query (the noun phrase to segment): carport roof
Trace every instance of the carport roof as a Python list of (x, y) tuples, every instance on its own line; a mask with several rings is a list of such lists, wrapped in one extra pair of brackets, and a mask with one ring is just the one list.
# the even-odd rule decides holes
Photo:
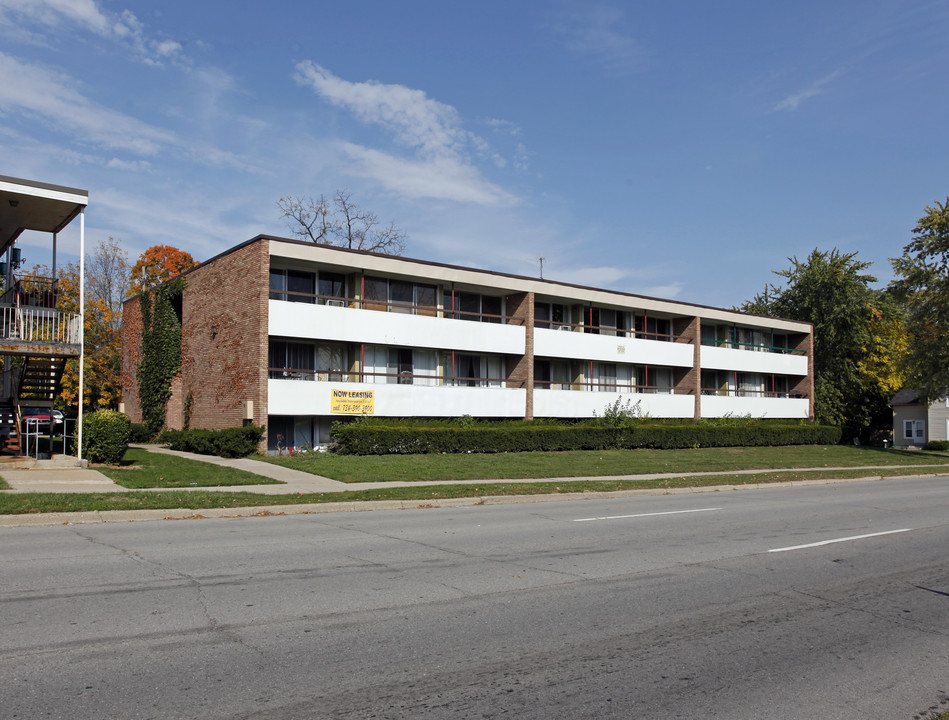
[(6, 251), (24, 230), (57, 233), (70, 223), (88, 203), (88, 191), (0, 175), (0, 254)]

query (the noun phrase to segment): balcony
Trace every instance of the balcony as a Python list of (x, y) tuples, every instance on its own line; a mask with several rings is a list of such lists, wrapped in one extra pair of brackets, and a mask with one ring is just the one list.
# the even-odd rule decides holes
[(523, 355), (526, 347), (526, 331), (524, 327), (490, 322), (466, 322), (424, 314), (412, 314), (396, 312), (381, 312), (368, 308), (340, 307), (333, 304), (313, 304), (270, 299), (269, 304), (269, 336), (399, 346), (404, 346), (409, 338), (412, 347), (437, 349), (449, 347), (459, 351), (492, 354)]
[(300, 382), (295, 379), (269, 379), (268, 384), (268, 412), (272, 415), (286, 415), (295, 416), (312, 415), (346, 417), (342, 414), (332, 414), (334, 391), (343, 389), (369, 399), (373, 415), (388, 417), (456, 417), (460, 416), (522, 418), (526, 412), (526, 391), (520, 388), (427, 386), (415, 384), (381, 384), (323, 380), (318, 372), (310, 382)]
[(50, 278), (30, 277), (16, 280), (13, 287), (0, 297), (0, 353), (19, 355), (43, 355), (53, 357), (78, 357), (80, 352), (82, 321), (79, 313), (66, 312), (57, 308), (58, 292), (57, 281)]
[(704, 391), (700, 397), (702, 417), (747, 416), (758, 418), (782, 418), (805, 419), (809, 416), (809, 400), (803, 397), (781, 393), (745, 390), (731, 391), (730, 395), (708, 394)]
[(806, 376), (808, 371), (808, 356), (801, 351), (787, 350), (780, 352), (775, 351), (765, 352), (758, 350), (758, 346), (750, 346), (746, 349), (708, 346), (703, 344), (700, 348), (701, 366), (703, 370), (717, 370), (797, 376)]
[(618, 399), (638, 404), (639, 410), (650, 417), (661, 418), (692, 417), (694, 411), (695, 395), (675, 395), (665, 388), (643, 388), (636, 392), (582, 392), (554, 389), (535, 392), (533, 396), (533, 407), (534, 417), (570, 418), (602, 416), (606, 407)]
[(535, 328), (534, 351), (536, 357), (567, 358), (581, 358), (602, 362), (657, 365), (672, 367), (691, 367), (693, 363), (694, 347), (691, 343), (673, 342), (671, 336), (650, 335), (650, 339), (628, 336), (563, 331), (570, 326), (564, 325), (558, 330)]

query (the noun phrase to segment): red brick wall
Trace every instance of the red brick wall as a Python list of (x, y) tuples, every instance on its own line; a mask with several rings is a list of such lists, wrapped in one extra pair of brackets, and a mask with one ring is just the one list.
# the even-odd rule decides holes
[(809, 400), (809, 412), (808, 417), (813, 420), (815, 416), (814, 407), (814, 376), (813, 331), (810, 334), (790, 335), (788, 339), (788, 343), (789, 347), (806, 352), (808, 360), (808, 374), (790, 388), (791, 392), (805, 395)]
[(122, 397), (121, 401), (125, 406), (125, 411), (133, 423), (142, 423), (142, 418), (138, 395), (137, 372), (140, 356), (141, 331), (142, 327), (141, 309), (139, 299), (135, 297), (125, 302), (123, 308), (123, 316), (121, 332), (121, 360), (120, 379), (122, 391)]
[(183, 429), (184, 425), (184, 416), (185, 394), (182, 389), (182, 378), (180, 372), (171, 380), (171, 396), (166, 406), (165, 419), (165, 426), (171, 429)]
[[(216, 429), (241, 425), (243, 420), (243, 400), (254, 401), (254, 424), (266, 425), (267, 414), (268, 319), (269, 258), (267, 241), (262, 239), (241, 247), (187, 273), (182, 302), (182, 370), (172, 383), (172, 395), (166, 411), (166, 425), (173, 428), (182, 428), (188, 393), (192, 395), (190, 427)], [(122, 396), (126, 411), (134, 423), (143, 421), (138, 399), (137, 370), (141, 338), (141, 311), (138, 297), (124, 303), (122, 334)]]
[(254, 424), (266, 425), (267, 415), (268, 323), (269, 261), (267, 240), (261, 239), (245, 245), (187, 274), (183, 300), (182, 380), (179, 392), (181, 405), (190, 392), (192, 397), (190, 427), (213, 429), (241, 426), (243, 418), (243, 400), (254, 401)]

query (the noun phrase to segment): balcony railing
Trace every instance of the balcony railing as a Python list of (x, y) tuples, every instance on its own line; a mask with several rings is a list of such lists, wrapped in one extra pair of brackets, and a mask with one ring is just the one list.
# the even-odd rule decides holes
[(505, 378), (474, 377), (431, 374), (414, 374), (410, 372), (366, 372), (333, 370), (315, 370), (284, 368), (268, 368), (268, 379), (282, 379), (327, 382), (341, 382), (412, 385), (423, 386), (484, 387), (503, 388), (506, 382)]
[(550, 329), (569, 332), (581, 332), (587, 334), (596, 334), (615, 337), (624, 337), (657, 341), (672, 342), (685, 340), (691, 342), (688, 338), (683, 339), (680, 335), (605, 325), (595, 325), (543, 319), (535, 319), (535, 328), (542, 329)]
[(718, 340), (706, 338), (701, 340), (701, 346), (749, 350), (751, 351), (766, 352), (784, 354), (792, 354), (807, 355), (806, 350), (784, 346), (778, 346), (766, 344), (748, 343), (740, 342), (732, 340)]
[(25, 306), (0, 306), (0, 338), (21, 341), (79, 345), (82, 326), (81, 316), (77, 313), (69, 313), (41, 307)]
[(804, 394), (778, 390), (770, 391), (766, 390), (744, 389), (730, 389), (702, 388), (701, 393), (704, 396), (737, 397), (754, 397), (777, 398), (789, 399), (787, 398), (802, 399), (808, 397)]
[(519, 324), (512, 316), (460, 310), (447, 307), (365, 298), (356, 298), (315, 294), (293, 291), (272, 289), (269, 293), (269, 299), (299, 303), (314, 304), (407, 314), (485, 322), (499, 324)]
[(9, 306), (48, 308), (56, 308), (59, 294), (58, 280), (53, 278), (34, 276), (15, 279), (14, 285), (0, 296), (0, 305)]
[(651, 385), (631, 383), (622, 383), (614, 381), (600, 381), (596, 382), (584, 381), (539, 381), (535, 379), (534, 384), (535, 389), (570, 390), (601, 392), (636, 393), (647, 394), (673, 394), (674, 388), (670, 386)]

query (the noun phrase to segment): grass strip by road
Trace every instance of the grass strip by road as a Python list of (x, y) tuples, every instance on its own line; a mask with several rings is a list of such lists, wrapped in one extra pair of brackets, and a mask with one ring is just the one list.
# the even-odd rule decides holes
[(95, 466), (96, 470), (107, 476), (121, 486), (132, 489), (155, 488), (198, 487), (279, 484), (278, 481), (242, 470), (165, 454), (154, 453), (133, 448), (126, 451), (120, 466)]
[(679, 488), (778, 483), (806, 480), (834, 479), (949, 474), (949, 465), (923, 467), (916, 473), (898, 468), (871, 470), (762, 472), (754, 475), (685, 476), (655, 480), (627, 480), (623, 479), (518, 483), (481, 483), (464, 485), (411, 486), (339, 492), (284, 495), (264, 495), (245, 492), (180, 491), (144, 491), (131, 493), (49, 494), (40, 493), (0, 494), (0, 514), (157, 509), (189, 509), (199, 513), (202, 509), (309, 504), (379, 500), (417, 501), (421, 506), (442, 499), (499, 496), (577, 493), (643, 489), (669, 490)]
[(0, 490), (5, 490), (10, 489), (10, 487), (8, 483), (1, 477), (0, 478)]
[(770, 469), (940, 464), (949, 461), (949, 456), (915, 451), (849, 446), (788, 446), (783, 447), (727, 448), (702, 448), (678, 450), (617, 450), (448, 455), (438, 454), (418, 455), (351, 456), (320, 452), (258, 458), (291, 468), (350, 483), (368, 482), (462, 480), (477, 479), (571, 477), (742, 470), (747, 469)]

